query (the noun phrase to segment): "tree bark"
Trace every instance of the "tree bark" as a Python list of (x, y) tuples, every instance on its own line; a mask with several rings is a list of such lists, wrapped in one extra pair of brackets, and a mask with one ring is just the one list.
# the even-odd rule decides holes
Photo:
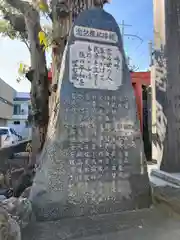
[(30, 43), (31, 59), (31, 66), (33, 70), (33, 77), (31, 85), (31, 98), (33, 114), (33, 135), (32, 133), (33, 138), (32, 155), (32, 160), (34, 164), (36, 156), (42, 149), (44, 144), (46, 135), (49, 117), (49, 91), (47, 71), (45, 54), (42, 48), (39, 43), (38, 34), (41, 30), (40, 23), (39, 13), (32, 8), (31, 14), (31, 16), (25, 16), (26, 24)]
[[(53, 48), (52, 55), (52, 86), (58, 84), (58, 81), (60, 72), (61, 62), (63, 54), (68, 38), (69, 32), (72, 26), (73, 22), (80, 12), (81, 12), (92, 7), (103, 7), (103, 4), (107, 3), (109, 1), (105, 0), (65, 0), (67, 1), (61, 0), (52, 0), (52, 7), (53, 29), (53, 45), (52, 50)], [(50, 108), (52, 112), (53, 106), (55, 102), (56, 96), (56, 92), (51, 92)]]
[(153, 118), (155, 119), (153, 139), (153, 151), (154, 159), (157, 160), (161, 170), (168, 172), (180, 172), (180, 158), (179, 160), (180, 152), (180, 132), (179, 134), (180, 126), (180, 112), (179, 108), (180, 104), (180, 86), (179, 82), (180, 72), (179, 64), (180, 56), (180, 34), (179, 30), (180, 24), (180, 16), (179, 14), (180, 4), (179, 0), (162, 0), (164, 1), (154, 0), (154, 6), (155, 36), (154, 67), (154, 76), (155, 88), (154, 95), (156, 99), (155, 104), (155, 110)]
[(46, 66), (46, 62), (45, 53), (42, 47), (39, 42), (38, 35), (41, 30), (40, 19), (39, 12), (30, 4), (21, 0), (7, 0), (5, 1), (18, 10), (24, 15), (28, 37), (30, 44), (31, 67), (32, 71), (31, 94), (31, 98), (33, 117), (32, 145), (32, 155), (31, 164), (35, 164), (36, 160), (36, 156), (40, 153), (43, 147), (45, 140), (49, 118), (49, 91), (48, 74)]
[[(180, 158), (179, 160), (180, 152), (180, 147), (179, 149), (180, 141), (180, 108), (179, 110), (180, 102), (180, 82), (179, 84), (180, 70), (179, 64), (180, 58), (180, 31), (179, 33), (180, 25), (180, 0), (175, 0), (171, 1), (165, 1), (165, 10), (166, 28), (165, 26), (166, 40), (165, 51), (167, 62), (167, 71), (166, 90), (165, 94), (164, 99), (161, 97), (162, 106), (167, 120), (166, 137), (165, 137), (163, 157), (161, 164), (161, 169), (168, 172), (180, 172)], [(163, 127), (161, 123), (161, 128)]]
[[(45, 54), (42, 48), (39, 43), (38, 34), (41, 30), (39, 13), (36, 7), (37, 1), (32, 0), (32, 4), (35, 6), (21, 0), (6, 0), (7, 3), (21, 12), (24, 16), (30, 44), (31, 62), (31, 70), (33, 74), (31, 88), (31, 97), (33, 116), (32, 146), (32, 155), (31, 164), (36, 164), (36, 157), (41, 151), (43, 147), (45, 141), (49, 118), (49, 86), (46, 65), (46, 61)], [(52, 9), (53, 31), (53, 43), (52, 64), (52, 85), (58, 84), (58, 82), (62, 57), (70, 29), (73, 23), (73, 21), (78, 15), (82, 11), (91, 7), (103, 7), (103, 4), (107, 2), (103, 0), (65, 0), (52, 0)], [(52, 92), (51, 96), (50, 109), (52, 110), (56, 101), (56, 93)]]
[[(58, 83), (59, 76), (60, 72), (61, 62), (65, 46), (66, 46), (66, 42), (72, 22), (70, 11), (70, 2), (69, 0), (65, 1), (52, 0), (52, 11), (53, 31), (53, 35), (52, 56), (52, 86), (57, 85)], [(50, 111), (54, 110), (53, 109), (54, 104), (56, 100), (56, 91), (52, 91), (51, 93), (50, 102)]]

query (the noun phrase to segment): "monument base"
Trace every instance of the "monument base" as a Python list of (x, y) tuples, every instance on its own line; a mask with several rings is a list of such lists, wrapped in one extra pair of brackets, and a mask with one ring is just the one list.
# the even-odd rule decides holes
[(170, 239), (175, 240), (179, 239), (179, 221), (173, 218), (173, 219), (167, 217), (164, 212), (162, 214), (157, 208), (149, 208), (151, 209), (146, 209), (128, 212), (99, 216), (91, 218), (86, 218), (66, 219), (60, 221), (44, 222), (39, 222), (41, 223), (34, 222), (25, 229), (23, 231), (22, 236), (22, 240), (57, 240), (61, 239), (92, 240), (97, 240), (108, 239), (115, 240), (119, 239), (148, 240), (160, 240), (158, 239), (168, 240)]
[(148, 175), (132, 175), (128, 181), (131, 187), (132, 191), (129, 196), (129, 198), (123, 197), (125, 194), (122, 189), (121, 197), (114, 199), (113, 198), (97, 203), (96, 201), (92, 201), (92, 199), (88, 201), (84, 201), (83, 199), (79, 199), (79, 201), (74, 202), (67, 200), (66, 203), (58, 201), (49, 201), (47, 200), (49, 193), (45, 192), (39, 195), (39, 198), (33, 201), (33, 210), (36, 217), (37, 221), (51, 221), (58, 220), (62, 218), (68, 218), (84, 216), (92, 216), (102, 214), (107, 214), (119, 212), (128, 211), (139, 209), (148, 208), (151, 206), (151, 190), (149, 184)]

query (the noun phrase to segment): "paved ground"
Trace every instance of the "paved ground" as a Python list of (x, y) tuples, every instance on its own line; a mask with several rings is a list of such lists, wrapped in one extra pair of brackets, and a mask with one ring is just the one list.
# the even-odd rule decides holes
[(94, 239), (103, 240), (125, 240), (123, 239), (132, 240), (179, 240), (180, 238), (180, 231), (178, 226), (174, 227), (174, 224), (168, 223), (167, 223), (159, 227), (154, 227), (152, 228), (151, 226), (140, 229), (134, 228), (127, 230), (115, 233), (111, 233), (106, 235), (89, 237), (87, 238), (82, 238), (85, 240), (96, 240)]
[[(155, 178), (152, 178), (155, 184), (154, 186), (160, 186), (160, 190), (156, 190), (157, 194), (162, 198), (159, 208), (153, 208), (144, 210), (140, 210), (132, 212), (121, 213), (110, 215), (104, 215), (96, 217), (67, 219), (54, 222), (46, 222), (34, 223), (29, 226), (23, 232), (22, 240), (74, 240), (72, 239), (81, 240), (180, 240), (180, 215), (175, 216), (174, 212), (180, 213), (180, 190), (175, 191), (170, 184), (168, 187), (163, 188), (161, 187), (166, 186), (166, 182)], [(157, 165), (150, 165), (148, 168), (148, 172), (157, 167)]]
[[(97, 216), (96, 217), (67, 219), (54, 222), (48, 222), (32, 223), (23, 233), (22, 240), (74, 240), (72, 239), (81, 240), (146, 240), (180, 240), (180, 190), (178, 189), (175, 191), (172, 185), (166, 186), (168, 184), (161, 180), (153, 178), (155, 188), (153, 187), (156, 194), (156, 201), (161, 199), (158, 208), (154, 208), (129, 212)], [(153, 168), (157, 168), (157, 165), (151, 165), (147, 167), (149, 174)], [(174, 214), (176, 211), (179, 215)]]
[(166, 215), (158, 210), (153, 208), (153, 209), (122, 213), (111, 215), (106, 215), (97, 217), (85, 218), (67, 219), (59, 221), (53, 222), (35, 223), (31, 225), (23, 232), (23, 236), (22, 240), (68, 240), (72, 239), (87, 240), (130, 240), (180, 240), (180, 220), (176, 219), (170, 218)]

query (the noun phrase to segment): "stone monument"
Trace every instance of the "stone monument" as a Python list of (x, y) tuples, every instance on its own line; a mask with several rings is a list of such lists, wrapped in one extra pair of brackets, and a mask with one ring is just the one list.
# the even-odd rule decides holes
[(149, 207), (151, 200), (149, 183), (140, 130), (137, 114), (135, 98), (123, 49), (122, 41), (118, 25), (112, 16), (103, 10), (94, 8), (81, 13), (75, 22), (70, 34), (63, 58), (58, 89), (58, 97), (54, 107), (54, 111), (51, 117), (48, 132), (48, 138), (40, 160), (40, 164), (35, 177), (30, 196), (36, 215), (38, 220), (55, 220), (65, 217), (81, 216), (107, 213)]

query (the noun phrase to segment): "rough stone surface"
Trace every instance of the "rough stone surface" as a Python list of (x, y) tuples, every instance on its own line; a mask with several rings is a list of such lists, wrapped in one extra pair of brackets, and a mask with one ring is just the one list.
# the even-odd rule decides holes
[(11, 217), (8, 213), (4, 208), (0, 207), (0, 240), (21, 240), (21, 233), (20, 228), (17, 222), (12, 218)]
[(31, 225), (23, 231), (22, 236), (22, 240), (57, 240), (64, 239), (68, 240), (72, 239), (81, 240), (119, 240), (123, 239), (136, 240), (179, 240), (180, 236), (179, 221), (168, 217), (160, 212), (156, 209), (150, 209), (148, 210), (144, 210), (122, 213), (85, 218), (81, 218), (61, 220), (56, 222), (49, 222), (35, 223)]
[(26, 151), (26, 145), (32, 140), (24, 140), (10, 146), (5, 146), (7, 147), (0, 148), (0, 170), (4, 172), (4, 173), (13, 165), (17, 166), (19, 163), (20, 162), (27, 162), (27, 160), (25, 160), (21, 159), (21, 160), (17, 162), (15, 161), (13, 162), (14, 159), (9, 160), (11, 159), (14, 154), (18, 153), (22, 153)]
[(0, 203), (0, 206), (6, 210), (11, 217), (12, 218), (18, 223), (21, 228), (23, 228), (27, 226), (33, 219), (34, 221), (34, 216), (32, 211), (32, 207), (30, 202), (28, 199), (20, 197), (21, 198), (16, 198), (12, 197), (10, 198), (5, 200)]
[(36, 216), (38, 220), (49, 220), (75, 216), (100, 214), (140, 208), (149, 207), (151, 201), (149, 184), (140, 130), (137, 115), (135, 98), (125, 57), (118, 25), (111, 15), (100, 9), (93, 9), (84, 12), (78, 17), (71, 32), (62, 63), (59, 84), (57, 91), (57, 100), (54, 106), (54, 111), (51, 117), (48, 132), (48, 139), (40, 159), (40, 164), (35, 177), (30, 196)]
[(180, 213), (180, 188), (175, 188), (171, 186), (158, 187), (154, 186), (156, 187), (153, 187), (153, 195), (154, 203), (160, 204), (168, 207), (168, 211), (175, 213), (179, 215)]

